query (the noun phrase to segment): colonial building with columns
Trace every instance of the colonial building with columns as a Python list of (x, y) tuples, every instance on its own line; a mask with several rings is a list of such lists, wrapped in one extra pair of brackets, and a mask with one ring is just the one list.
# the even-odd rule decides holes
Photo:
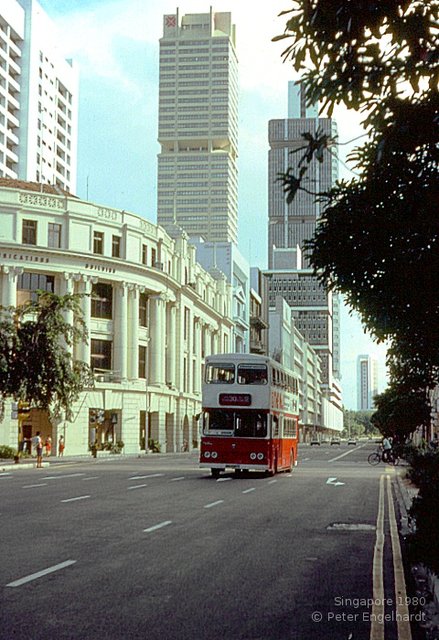
[[(44, 437), (51, 436), (55, 451), (60, 435), (64, 436), (67, 454), (85, 454), (96, 439), (100, 448), (109, 450), (122, 440), (126, 454), (140, 452), (154, 442), (160, 444), (161, 451), (179, 451), (185, 441), (196, 448), (198, 439), (198, 416), (201, 410), (201, 386), (204, 357), (209, 354), (230, 351), (233, 331), (231, 286), (222, 274), (213, 277), (196, 262), (196, 251), (185, 235), (171, 239), (162, 228), (135, 214), (86, 202), (50, 186), (0, 179), (0, 293), (2, 306), (21, 304), (40, 289), (60, 294), (82, 293), (81, 304), (89, 335), (88, 343), (75, 345), (74, 358), (90, 363), (95, 372), (95, 387), (84, 390), (74, 407), (72, 423), (62, 420), (54, 424), (45, 412), (8, 403), (0, 429), (0, 444), (15, 446), (39, 430)], [(28, 366), (39, 366), (37, 360)]]

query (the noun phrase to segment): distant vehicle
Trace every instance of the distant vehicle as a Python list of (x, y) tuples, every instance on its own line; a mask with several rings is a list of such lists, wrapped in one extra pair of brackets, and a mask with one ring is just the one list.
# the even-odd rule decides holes
[(232, 353), (206, 356), (205, 373), (202, 391), (202, 431), (199, 467), (210, 468), (213, 477), (217, 477), (227, 468), (234, 469), (237, 475), (247, 470), (264, 471), (271, 475), (283, 470), (291, 471), (297, 462), (299, 403), (299, 388), (297, 378), (279, 363), (267, 357), (254, 354)]
[(349, 438), (347, 444), (350, 445), (356, 446), (357, 442), (355, 438)]
[(320, 446), (321, 443), (320, 442), (317, 438), (313, 438), (310, 443), (310, 446), (316, 445)]
[(331, 439), (331, 445), (340, 445), (341, 443), (341, 442), (340, 438), (336, 437), (335, 437)]

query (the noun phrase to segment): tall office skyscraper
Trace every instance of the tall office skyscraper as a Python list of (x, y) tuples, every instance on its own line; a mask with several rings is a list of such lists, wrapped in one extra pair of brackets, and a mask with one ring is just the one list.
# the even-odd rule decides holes
[(291, 153), (307, 144), (301, 134), (308, 132), (315, 136), (318, 130), (335, 137), (337, 131), (336, 124), (331, 118), (318, 118), (317, 107), (306, 107), (303, 91), (294, 83), (289, 83), (288, 118), (269, 121), (269, 173), (268, 194), (269, 201), (268, 258), (270, 281), (270, 306), (274, 306), (276, 295), (282, 295), (291, 307), (297, 328), (319, 354), (322, 361), (322, 381), (331, 388), (333, 378), (340, 379), (340, 338), (339, 299), (337, 295), (325, 291), (313, 274), (306, 256), (303, 252), (304, 240), (312, 238), (324, 205), (312, 194), (329, 190), (336, 180), (338, 172), (338, 159), (326, 149), (322, 164), (313, 159), (307, 172), (305, 186), (310, 193), (298, 191), (292, 203), (287, 204), (282, 184), (278, 180), (279, 173), (285, 173), (289, 167), (293, 167), (293, 174), (298, 175), (298, 165), (303, 153)]
[(163, 36), (160, 40), (159, 139), (161, 150), (158, 156), (158, 223), (167, 229), (177, 225), (190, 236), (202, 236), (205, 241), (237, 243), (237, 144), (238, 122), (238, 91), (237, 58), (235, 48), (235, 27), (232, 23), (230, 13), (215, 13), (179, 15), (178, 8), (176, 15), (164, 15)]
[(372, 410), (374, 407), (374, 398), (378, 393), (378, 364), (377, 360), (367, 355), (359, 355), (357, 359), (357, 410)]
[(0, 7), (0, 176), (53, 184), (72, 192), (76, 191), (78, 97), (79, 77), (77, 68), (72, 61), (65, 60), (59, 51), (55, 27), (36, 0), (1, 0)]

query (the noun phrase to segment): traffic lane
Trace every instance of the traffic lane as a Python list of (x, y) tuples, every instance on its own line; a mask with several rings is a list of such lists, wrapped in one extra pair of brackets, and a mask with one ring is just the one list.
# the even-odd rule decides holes
[(364, 441), (355, 446), (349, 445), (345, 442), (342, 442), (341, 445), (334, 445), (326, 444), (319, 446), (299, 445), (299, 450), (298, 459), (302, 461), (317, 460), (324, 462), (342, 456), (348, 460), (359, 461), (367, 461), (367, 457), (371, 452), (376, 450), (376, 446), (369, 441)]
[[(45, 565), (47, 554), (52, 554), (53, 540), (60, 546), (70, 548), (76, 553), (80, 552), (82, 541), (98, 539), (105, 541), (114, 539), (116, 544), (130, 537), (130, 533), (167, 519), (170, 513), (184, 509), (199, 508), (217, 500), (219, 487), (223, 488), (222, 493), (228, 495), (233, 492), (232, 487), (224, 488), (229, 484), (216, 481), (195, 468), (182, 477), (174, 474), (145, 473), (138, 467), (134, 469), (106, 471), (93, 470), (94, 475), (72, 473), (47, 476), (46, 483), (31, 490), (23, 489), (21, 482), (16, 482), (9, 494), (9, 508), (2, 510), (7, 517), (3, 521), (2, 531), (4, 548), (8, 550), (7, 556), (0, 570), (0, 577), (6, 582), (21, 574)], [(29, 561), (29, 540), (33, 541), (33, 551)], [(239, 484), (237, 494), (246, 486), (245, 481)], [(114, 527), (119, 522), (118, 532), (114, 534)], [(23, 549), (23, 553), (15, 553), (16, 548)], [(249, 478), (248, 483), (253, 484), (255, 478)]]
[[(51, 617), (58, 611), (54, 601), (64, 613), (59, 637), (100, 637), (127, 637), (140, 637), (147, 627), (149, 637), (190, 638), (255, 637), (240, 634), (258, 630), (261, 638), (284, 638), (286, 628), (301, 638), (308, 615), (303, 619), (304, 604), (318, 605), (312, 597), (318, 584), (321, 592), (323, 584), (332, 585), (331, 570), (315, 575), (316, 567), (334, 554), (325, 526), (334, 503), (320, 479), (298, 474), (295, 479), (270, 485), (271, 494), (262, 491), (243, 496), (240, 504), (234, 500), (224, 501), (211, 509), (188, 514), (180, 502), (180, 523), (177, 513), (173, 524), (145, 535), (138, 535), (120, 545), (121, 524), (115, 521), (112, 535), (84, 542), (89, 553), (61, 576), (53, 575), (44, 579), (47, 589), (37, 582), (27, 586), (43, 611), (49, 610)], [(57, 602), (56, 582), (63, 580), (65, 597), (78, 606), (65, 610), (65, 601)], [(123, 603), (122, 611), (108, 607), (107, 598)], [(84, 602), (83, 593), (97, 594), (94, 603)], [(311, 521), (310, 510), (319, 520), (305, 529), (302, 522)], [(90, 621), (97, 608), (100, 613), (99, 620)], [(50, 637), (41, 619), (45, 634), (30, 637)], [(224, 491), (229, 482), (215, 487)], [(76, 626), (66, 622), (66, 618), (76, 620)], [(279, 509), (286, 515), (279, 522)], [(323, 515), (322, 500), (328, 513)], [(295, 615), (297, 626), (291, 627)], [(336, 556), (335, 566), (341, 564)], [(308, 498), (303, 500), (306, 489)]]

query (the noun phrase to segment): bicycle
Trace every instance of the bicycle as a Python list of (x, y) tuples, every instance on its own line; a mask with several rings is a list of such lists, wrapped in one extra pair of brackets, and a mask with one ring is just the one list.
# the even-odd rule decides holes
[(381, 446), (376, 451), (370, 454), (367, 459), (368, 463), (374, 466), (378, 464), (382, 461), (387, 464), (395, 466), (399, 465), (399, 458), (392, 449), (387, 451), (386, 459), (384, 459), (384, 451)]

